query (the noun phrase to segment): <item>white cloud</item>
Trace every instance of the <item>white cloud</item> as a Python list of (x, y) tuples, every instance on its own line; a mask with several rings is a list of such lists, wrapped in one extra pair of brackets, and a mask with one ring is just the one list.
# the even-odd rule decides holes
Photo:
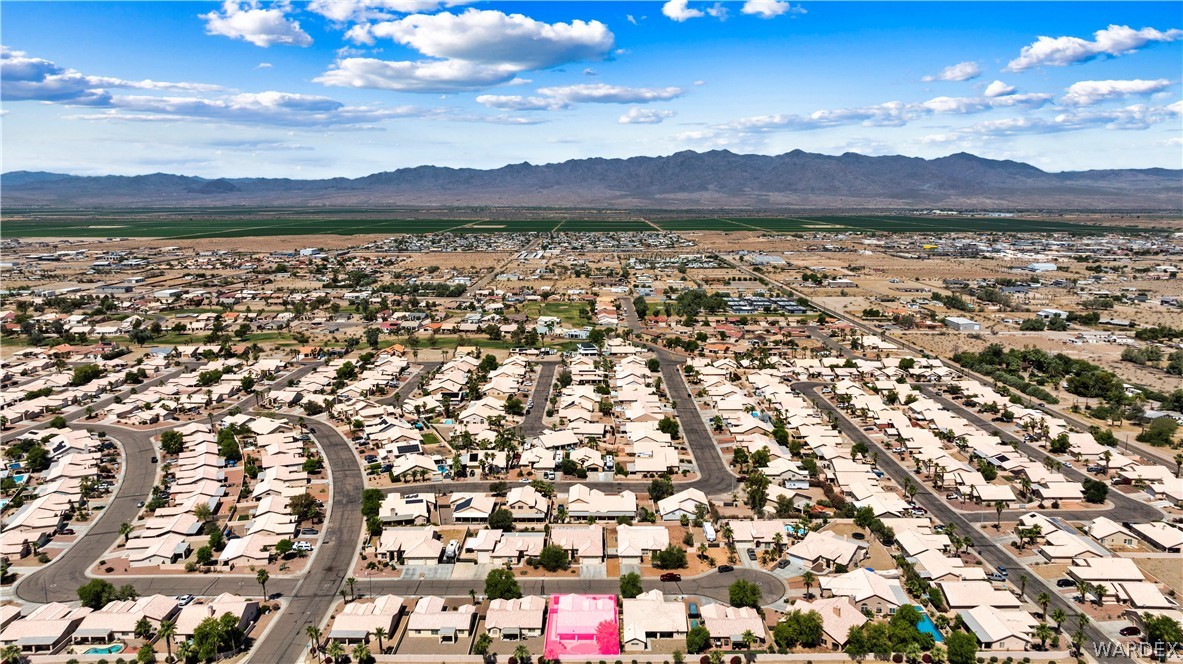
[(755, 15), (766, 19), (770, 19), (787, 13), (794, 14), (804, 14), (808, 12), (802, 7), (798, 6), (794, 7), (791, 3), (786, 0), (746, 0), (741, 9), (742, 13), (748, 15)]
[(721, 21), (725, 21), (729, 16), (729, 9), (720, 2), (716, 2), (714, 5), (706, 10), (708, 15)]
[(359, 43), (372, 44), (378, 39), (388, 39), (416, 50), (432, 60), (386, 61), (373, 58), (345, 58), (315, 80), (327, 85), (365, 87), (416, 92), (442, 92), (479, 89), (512, 82), (520, 72), (554, 67), (572, 62), (603, 59), (614, 48), (614, 35), (599, 21), (574, 20), (569, 23), (544, 23), (520, 14), (508, 15), (498, 11), (470, 9), (460, 14), (442, 13), (430, 15), (416, 14), (396, 20), (356, 26), (347, 32), (347, 37)]
[(1044, 106), (1052, 100), (1052, 95), (1041, 93), (1030, 93), (999, 96), (995, 97), (937, 97), (923, 102), (920, 106), (929, 111), (940, 114), (959, 114), (978, 113), (997, 108), (1020, 106), (1028, 108), (1038, 108)]
[(1019, 56), (1008, 64), (1006, 71), (1018, 72), (1041, 66), (1063, 66), (1087, 61), (1106, 55), (1114, 57), (1134, 52), (1138, 49), (1156, 42), (1172, 42), (1183, 38), (1183, 30), (1171, 29), (1163, 32), (1153, 28), (1134, 29), (1120, 25), (1111, 25), (1095, 32), (1093, 41), (1071, 36), (1051, 37), (1041, 36), (1033, 43), (1022, 48)]
[(264, 48), (274, 44), (300, 46), (305, 47), (312, 44), (312, 38), (301, 29), (299, 22), (289, 19), (286, 14), (288, 7), (286, 3), (276, 3), (269, 9), (263, 9), (256, 0), (252, 0), (242, 3), (237, 0), (225, 0), (221, 12), (215, 11), (200, 16), (206, 23), (206, 34), (226, 36), (233, 39), (240, 39)]
[(634, 26), (639, 24), (637, 20), (632, 14), (627, 14), (626, 17), (627, 21)]
[(481, 95), (476, 97), (477, 102), (488, 107), (503, 110), (525, 111), (540, 110), (561, 110), (570, 108), (569, 104), (553, 97), (532, 97), (513, 95)]
[(948, 143), (970, 138), (990, 139), (1032, 134), (1051, 134), (1099, 128), (1114, 130), (1144, 130), (1161, 123), (1171, 121), (1179, 116), (1183, 101), (1164, 107), (1154, 107), (1143, 105), (1134, 105), (1114, 110), (1083, 110), (1059, 113), (1051, 117), (1023, 116), (984, 121), (947, 133), (930, 135), (922, 138), (921, 143)]
[(273, 68), (273, 64), (266, 62), (262, 62), (257, 65), (253, 68), (256, 70), (269, 69)]
[(476, 98), (476, 102), (489, 107), (504, 110), (543, 110), (552, 111), (569, 109), (580, 103), (610, 103), (621, 104), (644, 103), (656, 101), (666, 101), (680, 97), (686, 92), (678, 87), (657, 88), (636, 88), (598, 83), (542, 88), (537, 90), (538, 96), (504, 95), (481, 95)]
[(946, 67), (937, 74), (925, 76), (921, 79), (926, 82), (939, 81), (963, 81), (972, 79), (981, 75), (981, 69), (977, 62), (970, 61), (966, 61)]
[(1102, 101), (1130, 96), (1147, 95), (1167, 89), (1172, 84), (1166, 79), (1154, 80), (1116, 80), (1082, 81), (1075, 83), (1068, 87), (1062, 102), (1067, 105), (1076, 106), (1092, 105)]
[(386, 61), (373, 58), (345, 58), (313, 80), (328, 86), (383, 89), (408, 92), (450, 92), (482, 89), (511, 82), (519, 70), (513, 67), (486, 66), (458, 60), (420, 61)]
[(541, 94), (573, 103), (620, 103), (624, 104), (671, 100), (683, 96), (686, 92), (681, 88), (676, 87), (654, 88), (638, 88), (597, 83), (541, 88), (537, 91)]
[(1007, 84), (999, 80), (995, 80), (986, 87), (983, 94), (987, 97), (998, 97), (1010, 95), (1016, 91), (1015, 87)]
[(619, 117), (618, 124), (658, 124), (676, 115), (674, 111), (668, 110), (641, 108), (631, 108), (629, 111)]
[(468, 0), (313, 0), (306, 5), (308, 10), (337, 22), (347, 22), (389, 18), (394, 15), (436, 11), (441, 8), (467, 4)]
[(211, 92), (221, 90), (221, 86), (197, 83), (167, 82), (148, 80), (134, 81), (111, 77), (89, 76), (75, 70), (62, 67), (50, 61), (29, 56), (24, 52), (0, 46), (0, 95), (8, 102), (29, 100), (58, 102), (67, 104), (100, 106), (109, 103), (111, 96), (107, 88), (180, 91), (189, 92)]
[(692, 9), (688, 7), (688, 0), (669, 0), (662, 5), (662, 14), (673, 20), (679, 22), (683, 22), (692, 18), (696, 18), (704, 16), (704, 12), (696, 9)]

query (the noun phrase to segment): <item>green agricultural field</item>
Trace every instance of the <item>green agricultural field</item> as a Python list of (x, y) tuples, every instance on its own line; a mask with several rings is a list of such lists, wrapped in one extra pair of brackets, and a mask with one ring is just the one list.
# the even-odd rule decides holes
[[(57, 237), (76, 238), (135, 237), (139, 238), (190, 239), (291, 235), (422, 234), (449, 231), (458, 233), (545, 232), (640, 232), (658, 229), (669, 231), (735, 231), (788, 233), (841, 232), (857, 233), (870, 232), (928, 233), (964, 232), (1097, 234), (1102, 233), (1140, 233), (1170, 230), (1105, 224), (1095, 225), (1066, 221), (1013, 218), (903, 216), (899, 215), (828, 215), (793, 217), (701, 217), (649, 221), (636, 220), (554, 219), (502, 220), (384, 218), (377, 210), (217, 209), (194, 211), (171, 209), (167, 210), (108, 210), (92, 214), (51, 211), (11, 211), (2, 227), (3, 238)], [(37, 216), (24, 219), (22, 213)]]

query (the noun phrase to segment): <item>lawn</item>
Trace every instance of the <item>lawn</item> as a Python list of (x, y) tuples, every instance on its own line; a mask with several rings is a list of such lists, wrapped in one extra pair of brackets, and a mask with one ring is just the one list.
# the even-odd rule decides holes
[(591, 324), (591, 322), (580, 315), (580, 311), (584, 306), (579, 302), (530, 302), (522, 306), (523, 312), (535, 319), (541, 316), (551, 316), (559, 318), (565, 326), (576, 328), (580, 328)]

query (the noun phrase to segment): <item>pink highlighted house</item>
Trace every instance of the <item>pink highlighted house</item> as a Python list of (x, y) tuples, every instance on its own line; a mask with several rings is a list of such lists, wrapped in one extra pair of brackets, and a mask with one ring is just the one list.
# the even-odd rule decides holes
[(544, 654), (547, 659), (568, 659), (621, 654), (620, 648), (617, 600), (615, 595), (567, 595), (551, 595), (549, 602)]

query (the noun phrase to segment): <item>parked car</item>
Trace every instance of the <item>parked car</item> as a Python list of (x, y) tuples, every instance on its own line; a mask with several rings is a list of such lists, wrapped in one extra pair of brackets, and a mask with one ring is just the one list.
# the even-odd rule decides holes
[(782, 569), (788, 567), (791, 563), (788, 558), (784, 558), (777, 562), (777, 567)]
[(721, 573), (734, 572), (734, 567), (730, 565), (725, 564), (717, 567), (717, 571)]
[(998, 574), (1005, 578), (1008, 576), (1008, 569), (1004, 566), (1000, 565), (996, 567)]
[(177, 595), (176, 599), (179, 605), (183, 607), (188, 605), (194, 601), (194, 596), (190, 594), (178, 596)]
[(302, 536), (315, 536), (319, 534), (318, 529), (306, 527), (301, 529), (300, 534)]
[(750, 560), (754, 561), (757, 560), (756, 550), (752, 549), (747, 549), (747, 556)]
[(676, 573), (665, 573), (660, 576), (660, 580), (663, 582), (681, 582), (681, 575)]
[(311, 543), (303, 541), (298, 541), (293, 545), (293, 549), (297, 551), (311, 552), (314, 549)]
[(71, 528), (63, 528), (58, 532), (62, 535), (67, 535), (67, 536), (76, 534), (75, 530)]
[(145, 506), (145, 502), (143, 501), (138, 501), (137, 503), (137, 507), (139, 508), (143, 508)]
[(1137, 627), (1132, 625), (1121, 629), (1119, 632), (1120, 635), (1126, 637), (1133, 637), (1141, 635), (1141, 630)]
[(945, 498), (948, 500), (956, 500), (960, 499), (960, 495), (957, 493), (952, 492), (947, 494), (946, 494)]
[(987, 574), (986, 577), (989, 581), (996, 582), (1004, 582), (1005, 578), (1001, 575), (993, 572)]
[(1060, 588), (1069, 588), (1076, 587), (1076, 582), (1071, 579), (1063, 578), (1065, 579), (1058, 579), (1056, 582), (1056, 586)]
[(158, 457), (156, 456), (152, 456), (150, 460), (152, 464), (158, 463)]

